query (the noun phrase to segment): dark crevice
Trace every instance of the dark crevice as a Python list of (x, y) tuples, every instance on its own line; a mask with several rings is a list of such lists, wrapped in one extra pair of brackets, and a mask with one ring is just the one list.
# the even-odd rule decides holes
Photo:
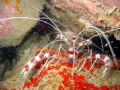
[[(17, 62), (16, 60), (17, 54), (17, 47), (3, 47), (5, 48), (0, 48), (0, 64), (4, 64), (4, 67), (1, 73), (0, 74), (0, 80), (3, 80), (4, 78), (4, 74), (5, 76), (6, 71), (11, 70), (12, 70), (12, 69)], [(14, 62), (14, 60), (15, 60), (15, 61)]]
[[(111, 55), (111, 52), (107, 42), (106, 41), (103, 37), (101, 37), (102, 40), (102, 43), (101, 43), (100, 37), (96, 37), (92, 39), (92, 41), (97, 47), (95, 47), (94, 45), (91, 45), (92, 49), (95, 51), (99, 53), (107, 54), (110, 55), (112, 57)], [(115, 37), (113, 35), (108, 38), (109, 41), (115, 54), (117, 59), (120, 59), (120, 41), (115, 39)], [(103, 44), (103, 51), (101, 50), (100, 49), (102, 49), (102, 44)], [(96, 48), (99, 47), (100, 49)], [(104, 51), (104, 52), (103, 52)]]

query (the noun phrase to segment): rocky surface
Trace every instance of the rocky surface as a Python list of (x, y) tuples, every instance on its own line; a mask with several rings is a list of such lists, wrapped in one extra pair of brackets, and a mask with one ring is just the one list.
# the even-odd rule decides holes
[[(18, 17), (24, 17), (39, 18), (40, 14), (40, 12), (43, 8), (43, 4), (44, 4), (43, 0), (30, 0), (30, 3), (29, 0), (24, 0), (26, 1), (22, 0), (21, 1), (17, 0), (12, 0), (12, 1), (4, 3), (1, 1), (2, 4), (0, 4), (1, 5), (0, 8), (0, 46), (2, 47), (15, 46), (20, 44), (25, 36), (30, 32), (32, 27), (34, 27), (34, 25), (39, 21), (33, 20), (32, 20), (25, 18), (27, 19), (21, 18), (22, 19), (18, 18), (14, 18), (9, 20), (4, 20), (5, 18)], [(34, 6), (37, 8), (36, 10), (34, 7)]]
[[(31, 2), (21, 0), (18, 5), (17, 3), (16, 5), (16, 0), (14, 0), (12, 1), (6, 5), (5, 6), (1, 0), (2, 5), (1, 3), (0, 6), (0, 15), (1, 19), (0, 26), (1, 24), (0, 31), (0, 45), (1, 47), (14, 46), (19, 45), (31, 29), (37, 22), (36, 20), (24, 19), (19, 19), (3, 20), (3, 18), (18, 17), (27, 17), (38, 18), (40, 14), (39, 11), (41, 11), (43, 8), (43, 4), (46, 4), (47, 10), (48, 10), (50, 14), (50, 18), (52, 18), (60, 22), (60, 23), (57, 23), (61, 30), (66, 30), (66, 28), (60, 25), (61, 23), (68, 28), (72, 31), (72, 32), (77, 33), (86, 28), (93, 26), (101, 27), (99, 28), (103, 31), (110, 30), (113, 28), (118, 28), (109, 32), (115, 35), (116, 39), (119, 40), (120, 40), (120, 34), (119, 36), (120, 28), (120, 19), (119, 21), (120, 15), (120, 4), (119, 0), (114, 0), (116, 1), (110, 0), (109, 2), (104, 0), (63, 0), (65, 1), (59, 0), (46, 0), (47, 2), (45, 3), (44, 1), (40, 0), (34, 1), (36, 0), (31, 0)], [(86, 36), (96, 34), (95, 30), (90, 30), (92, 29), (86, 31), (88, 32), (84, 34)]]
[[(59, 0), (48, 0), (48, 7), (53, 16), (53, 18), (57, 19), (59, 21), (66, 26), (72, 31), (76, 33), (83, 29), (91, 26), (91, 23), (94, 26), (99, 27), (103, 31), (109, 31), (113, 34), (114, 33), (118, 40), (118, 36), (120, 38), (118, 34), (115, 34), (115, 32), (120, 32), (120, 1), (118, 0), (86, 0), (63, 0), (65, 1)], [(90, 31), (93, 36), (94, 33), (95, 35), (94, 30), (88, 30)], [(118, 28), (117, 29), (112, 31), (112, 33), (110, 30), (114, 28)], [(87, 35), (91, 34), (90, 33), (88, 34), (87, 32)]]

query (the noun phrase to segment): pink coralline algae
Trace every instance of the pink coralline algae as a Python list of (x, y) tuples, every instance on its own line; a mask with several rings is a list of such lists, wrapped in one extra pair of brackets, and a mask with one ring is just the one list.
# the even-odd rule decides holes
[(107, 28), (109, 29), (111, 27), (118, 27), (120, 26), (119, 13), (120, 4), (120, 0), (56, 0), (58, 1), (54, 0), (53, 1), (55, 2), (56, 6), (63, 8), (68, 8), (74, 10), (74, 11), (83, 13), (83, 16), (87, 17), (91, 23), (92, 23), (96, 26), (108, 27)]
[(113, 7), (116, 6), (120, 7), (120, 0), (101, 0), (103, 4), (104, 5), (109, 7)]
[(98, 8), (99, 9), (96, 4), (92, 2), (89, 0), (82, 0), (84, 1), (76, 0), (67, 0), (61, 1), (63, 0), (58, 0), (59, 5), (60, 3), (64, 5), (66, 7), (67, 7), (71, 8), (75, 10), (76, 9), (80, 9), (90, 12), (90, 13), (94, 13), (98, 12)]
[(9, 5), (4, 5), (4, 4), (3, 2), (3, 7), (0, 8), (0, 38), (3, 38), (13, 33), (14, 31), (14, 30), (11, 24), (10, 20), (4, 20), (4, 19), (12, 17), (15, 13), (15, 10), (13, 6)]
[[(94, 13), (100, 10), (103, 10), (101, 9), (100, 9), (99, 5), (96, 3), (90, 0), (59, 0), (56, 2), (64, 4), (66, 7), (74, 8), (75, 9), (79, 9), (88, 10), (89, 12)], [(100, 5), (101, 3), (102, 6), (106, 6), (111, 7), (111, 8), (117, 6), (115, 7), (119, 7), (120, 5), (120, 0), (100, 0), (102, 1), (98, 1)], [(97, 3), (97, 0), (96, 1)]]

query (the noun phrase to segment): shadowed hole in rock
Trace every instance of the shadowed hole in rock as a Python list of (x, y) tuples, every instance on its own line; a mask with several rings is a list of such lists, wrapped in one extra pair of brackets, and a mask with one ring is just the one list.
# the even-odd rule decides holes
[[(107, 54), (111, 56), (111, 52), (109, 47), (106, 41), (102, 36), (100, 41), (100, 37), (96, 37), (92, 39), (92, 41), (97, 47), (93, 47), (93, 46), (91, 46), (93, 50), (94, 50), (99, 53)], [(108, 37), (109, 40), (112, 47), (112, 48), (116, 56), (116, 57), (119, 60), (120, 59), (120, 53), (119, 53), (120, 52), (120, 41), (115, 39), (115, 37), (112, 35), (112, 36)], [(100, 49), (96, 48), (99, 47)], [(102, 40), (102, 43), (101, 43), (101, 40)], [(100, 50), (101, 49), (101, 50)]]
[(8, 71), (12, 70), (12, 68), (13, 68), (15, 63), (17, 63), (16, 59), (15, 59), (17, 55), (17, 50), (16, 52), (17, 47), (2, 47), (4, 48), (0, 48), (0, 64), (3, 64), (4, 66), (3, 70), (0, 72), (0, 80), (3, 80), (4, 78), (5, 73)]

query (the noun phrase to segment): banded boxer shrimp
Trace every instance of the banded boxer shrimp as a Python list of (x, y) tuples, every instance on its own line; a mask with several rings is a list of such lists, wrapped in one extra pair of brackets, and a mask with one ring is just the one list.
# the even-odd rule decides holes
[[(80, 71), (81, 71), (85, 64), (87, 60), (87, 58), (91, 58), (94, 57), (95, 59), (94, 63), (92, 64), (90, 69), (87, 71), (90, 71), (94, 66), (97, 61), (100, 60), (105, 64), (105, 68), (103, 72), (103, 76), (105, 76), (106, 73), (110, 70), (112, 66), (112, 63), (114, 60), (117, 66), (117, 63), (116, 58), (114, 52), (106, 35), (106, 33), (112, 32), (118, 29), (119, 28), (115, 29), (112, 29), (108, 31), (105, 31), (105, 32), (98, 28), (93, 25), (88, 26), (88, 27), (83, 30), (81, 30), (78, 34), (78, 35), (74, 33), (70, 30), (64, 25), (57, 21), (53, 19), (52, 19), (44, 13), (40, 11), (46, 18), (41, 18), (43, 19), (39, 21), (41, 21), (45, 23), (46, 23), (51, 26), (56, 30), (58, 34), (55, 39), (55, 40), (45, 46), (33, 59), (28, 62), (26, 67), (30, 66), (30, 69), (27, 71), (25, 71), (25, 67), (22, 71), (22, 72), (24, 75), (24, 77), (27, 77), (28, 72), (34, 67), (35, 67), (35, 62), (40, 62), (41, 58), (40, 57), (48, 59), (46, 61), (46, 62), (40, 70), (40, 73), (44, 68), (44, 67), (48, 66), (52, 61), (53, 60), (54, 60), (55, 57), (56, 59), (56, 55), (54, 56), (53, 54), (53, 59), (51, 60), (49, 61), (50, 56), (49, 51), (50, 53), (51, 48), (50, 48), (48, 52), (45, 53), (44, 50), (50, 46), (51, 47), (52, 47), (53, 44), (58, 42), (63, 42), (68, 46), (68, 50), (67, 51), (62, 47), (62, 43), (60, 45), (58, 49), (58, 54), (60, 53), (60, 49), (62, 49), (67, 52), (70, 62), (72, 59), (72, 63), (74, 63), (76, 59), (76, 55), (77, 55), (82, 52), (85, 50), (83, 50), (86, 45), (88, 47), (87, 51), (88, 49), (89, 56), (85, 56), (87, 57), (84, 61), (82, 65), (80, 67), (78, 66), (77, 72)], [(89, 49), (89, 46), (92, 45), (98, 48), (103, 52), (105, 53), (103, 49), (101, 50), (102, 49), (98, 47), (92, 42), (92, 38), (97, 37), (95, 36), (99, 36), (101, 40), (101, 44), (102, 44), (102, 40), (101, 37), (104, 37), (110, 49), (112, 56), (112, 60), (110, 56), (106, 55), (98, 54), (100, 53), (93, 54), (92, 50)], [(82, 33), (86, 31), (86, 32), (91, 28), (95, 29), (94, 30), (97, 34), (87, 39), (86, 39), (82, 37)], [(19, 17), (17, 18), (27, 19), (38, 20), (38, 22), (40, 18), (21, 17)], [(59, 24), (67, 30), (65, 31), (61, 31), (61, 29), (55, 24), (57, 23)], [(44, 19), (47, 19), (51, 21), (53, 23), (51, 24), (50, 24), (44, 21)], [(26, 3), (29, 5), (34, 8), (34, 9), (39, 11), (39, 9), (34, 6), (31, 6), (33, 5)], [(102, 47), (104, 47), (103, 44)], [(16, 18), (18, 17), (13, 17)], [(71, 37), (68, 37), (69, 36)], [(73, 65), (74, 67), (74, 64)]]
[[(93, 26), (89, 27), (83, 30), (77, 35), (72, 32), (68, 29), (68, 31), (63, 31), (63, 32), (57, 27), (57, 28), (59, 32), (56, 37), (54, 41), (46, 45), (33, 59), (29, 61), (23, 70), (22, 73), (24, 73), (24, 77), (26, 78), (28, 73), (29, 73), (29, 72), (33, 67), (37, 67), (35, 65), (36, 63), (40, 63), (42, 60), (46, 59), (45, 63), (41, 69), (40, 70), (41, 73), (42, 71), (46, 66), (47, 68), (49, 64), (53, 61), (54, 61), (55, 58), (57, 58), (57, 56), (60, 56), (55, 54), (53, 56), (49, 56), (51, 55), (50, 53), (52, 50), (51, 49), (54, 43), (60, 42), (63, 42), (68, 45), (68, 49), (67, 51), (62, 47), (62, 43), (60, 45), (58, 49), (58, 53), (60, 53), (61, 49), (62, 49), (67, 52), (68, 56), (68, 62), (72, 62), (73, 64), (73, 68), (74, 66), (75, 61), (76, 63), (76, 58), (79, 53), (82, 53), (84, 51), (84, 47), (88, 46), (87, 47), (89, 48), (90, 45), (94, 45), (93, 41), (92, 43), (92, 38), (94, 38), (96, 36), (103, 35), (105, 38), (110, 48), (112, 56), (116, 63), (117, 65), (117, 62), (113, 51), (109, 41), (104, 33), (104, 32), (97, 28)], [(92, 50), (90, 50), (88, 49), (88, 54), (91, 54), (88, 56), (84, 56), (86, 57), (82, 65), (80, 67), (78, 64), (77, 72), (80, 72), (84, 66), (87, 61), (87, 59), (94, 57), (95, 59), (93, 63), (88, 71), (91, 71), (97, 61), (99, 60), (104, 63), (105, 67), (104, 71), (103, 72), (103, 77), (104, 77), (106, 73), (110, 70), (112, 66), (112, 62), (110, 57), (108, 55), (104, 55), (97, 53), (99, 54), (92, 54)], [(97, 33), (97, 35), (94, 35), (94, 36), (87, 39), (83, 38), (81, 34), (88, 29), (90, 28), (94, 28)], [(50, 45), (50, 49), (46, 52), (47, 51), (43, 51), (48, 48), (49, 48)], [(56, 28), (56, 27), (52, 26), (55, 28)], [(106, 31), (105, 33), (107, 33)], [(102, 40), (101, 41), (102, 43)], [(78, 41), (80, 42), (77, 42)]]
[[(40, 11), (45, 17), (46, 18), (41, 18), (23, 17), (14, 17), (3, 19), (0, 20), (17, 19), (29, 19), (34, 20), (41, 21), (49, 25), (55, 29), (57, 33), (57, 35), (54, 40), (45, 46), (41, 49), (40, 50), (40, 51), (36, 53), (35, 57), (29, 60), (21, 72), (22, 75), (23, 73), (23, 77), (26, 79), (30, 72), (30, 71), (34, 70), (35, 67), (36, 69), (37, 67), (38, 71), (37, 73), (41, 73), (44, 69), (48, 68), (51, 63), (54, 62), (54, 61), (59, 63), (62, 57), (61, 54), (65, 54), (67, 58), (66, 57), (66, 61), (72, 63), (73, 70), (72, 73), (73, 74), (76, 72), (80, 72), (84, 67), (84, 66), (87, 62), (88, 59), (89, 61), (92, 57), (93, 58), (95, 59), (92, 64), (88, 71), (90, 72), (94, 67), (97, 62), (103, 62), (105, 67), (102, 73), (103, 73), (103, 77), (111, 70), (112, 66), (112, 62), (115, 61), (117, 65), (117, 63), (116, 58), (109, 41), (106, 35), (106, 33), (108, 33), (116, 30), (117, 29), (113, 29), (109, 31), (104, 32), (100, 29), (96, 27), (93, 25), (91, 25), (82, 30), (77, 34), (76, 34), (70, 30), (64, 25), (57, 21), (53, 19), (52, 19), (44, 13)], [(92, 40), (92, 38), (97, 37), (95, 36), (104, 37), (107, 42), (108, 45), (110, 49), (112, 56), (112, 58), (107, 55), (104, 55), (99, 53), (95, 53), (90, 49), (90, 45), (96, 46)], [(83, 37), (83, 32), (86, 32), (92, 28), (93, 29), (94, 29), (97, 34), (87, 39)], [(60, 44), (55, 52), (54, 50), (53, 52), (53, 47), (55, 43), (59, 43)], [(62, 31), (57, 25), (58, 24), (65, 28), (66, 29)], [(46, 19), (50, 20), (52, 24), (46, 22), (45, 19)], [(79, 60), (83, 61), (82, 64), (79, 64), (78, 62)], [(77, 57), (82, 53), (84, 57)], [(77, 68), (77, 69), (74, 67), (76, 63), (78, 63)], [(67, 49), (64, 48), (64, 44), (67, 45)], [(101, 50), (102, 49), (98, 47), (100, 50), (104, 52), (105, 54), (104, 50)], [(34, 8), (37, 10), (38, 10), (36, 7), (32, 6)], [(64, 51), (64, 53), (61, 53), (61, 51)], [(41, 66), (42, 62), (44, 62), (43, 65), (42, 64)], [(102, 44), (102, 40), (101, 38), (101, 42)], [(87, 50), (86, 48), (87, 46)], [(57, 62), (56, 60), (57, 58)], [(83, 54), (84, 53), (86, 54)]]

